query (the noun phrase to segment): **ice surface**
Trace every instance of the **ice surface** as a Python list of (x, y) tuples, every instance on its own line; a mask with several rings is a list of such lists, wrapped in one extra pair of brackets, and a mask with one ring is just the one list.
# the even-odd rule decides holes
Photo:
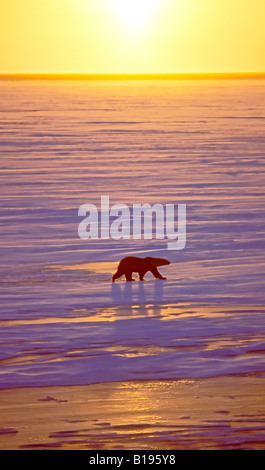
[[(1, 82), (0, 95), (1, 269), (1, 360), (0, 387), (85, 383), (148, 378), (204, 377), (235, 373), (264, 371), (265, 357), (264, 331), (265, 217), (264, 179), (265, 155), (265, 81), (233, 81), (123, 82)], [(123, 203), (131, 207), (134, 203), (187, 204), (187, 247), (181, 252), (168, 252), (166, 240), (113, 240), (83, 241), (78, 238), (78, 209), (82, 204), (91, 203), (100, 207), (101, 195), (109, 195), (111, 204)], [(150, 274), (145, 283), (126, 284), (122, 281), (112, 286), (111, 276), (121, 258), (127, 255), (167, 257), (173, 264), (160, 268), (168, 281), (155, 281)]]

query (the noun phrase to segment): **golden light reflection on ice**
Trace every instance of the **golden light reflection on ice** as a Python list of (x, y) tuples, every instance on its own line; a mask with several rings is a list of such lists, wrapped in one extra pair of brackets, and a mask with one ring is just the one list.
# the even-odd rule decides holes
[[(19, 325), (48, 324), (67, 323), (71, 324), (101, 322), (113, 322), (124, 319), (148, 317), (158, 319), (162, 321), (172, 320), (178, 318), (221, 318), (234, 317), (237, 313), (241, 315), (250, 311), (250, 307), (236, 306), (232, 307), (223, 305), (219, 307), (210, 305), (204, 306), (194, 306), (188, 303), (181, 303), (179, 304), (170, 304), (166, 305), (152, 304), (121, 305), (99, 308), (88, 308), (73, 309), (70, 317), (58, 317), (50, 316), (38, 318), (27, 318), (19, 320), (4, 320), (0, 321), (0, 327), (12, 325), (12, 326)], [(260, 307), (252, 305), (251, 309), (254, 313), (260, 311)]]
[(264, 397), (264, 378), (231, 376), (205, 380), (143, 381), (122, 382), (85, 386), (26, 388), (0, 391), (1, 426), (10, 433), (1, 433), (1, 449), (20, 449), (49, 448), (90, 450), (100, 449), (111, 450), (120, 449), (128, 450), (137, 449), (141, 450), (178, 449), (224, 449), (228, 448), (243, 449), (247, 446), (258, 449), (264, 448), (264, 424), (265, 420)]

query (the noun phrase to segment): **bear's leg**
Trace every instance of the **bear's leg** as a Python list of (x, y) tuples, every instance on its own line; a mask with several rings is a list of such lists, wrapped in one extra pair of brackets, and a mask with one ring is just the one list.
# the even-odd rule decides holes
[(150, 270), (152, 274), (153, 274), (156, 279), (166, 280), (166, 278), (162, 276), (159, 272), (157, 268), (154, 268)]
[(127, 272), (125, 273), (126, 281), (128, 282), (132, 282), (136, 280), (132, 278), (132, 272)]
[(146, 273), (146, 271), (139, 271), (139, 277), (140, 281), (144, 281), (144, 277)]
[(114, 283), (116, 279), (120, 278), (123, 274), (124, 273), (122, 273), (118, 271), (113, 275), (112, 280)]

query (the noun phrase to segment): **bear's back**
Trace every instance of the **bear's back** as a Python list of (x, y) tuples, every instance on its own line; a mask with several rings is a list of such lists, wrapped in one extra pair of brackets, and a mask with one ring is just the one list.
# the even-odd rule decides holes
[(119, 265), (119, 270), (126, 270), (134, 272), (138, 272), (139, 269), (141, 269), (147, 265), (149, 266), (151, 258), (148, 258), (148, 262), (146, 258), (135, 257), (131, 256), (132, 257), (127, 257), (121, 260), (120, 264)]

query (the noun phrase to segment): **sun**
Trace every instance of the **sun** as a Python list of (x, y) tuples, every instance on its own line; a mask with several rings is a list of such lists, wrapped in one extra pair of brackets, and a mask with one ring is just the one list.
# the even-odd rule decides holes
[(160, 0), (112, 0), (116, 13), (125, 29), (130, 32), (134, 32), (137, 34), (141, 33), (148, 25), (149, 21), (152, 17)]

